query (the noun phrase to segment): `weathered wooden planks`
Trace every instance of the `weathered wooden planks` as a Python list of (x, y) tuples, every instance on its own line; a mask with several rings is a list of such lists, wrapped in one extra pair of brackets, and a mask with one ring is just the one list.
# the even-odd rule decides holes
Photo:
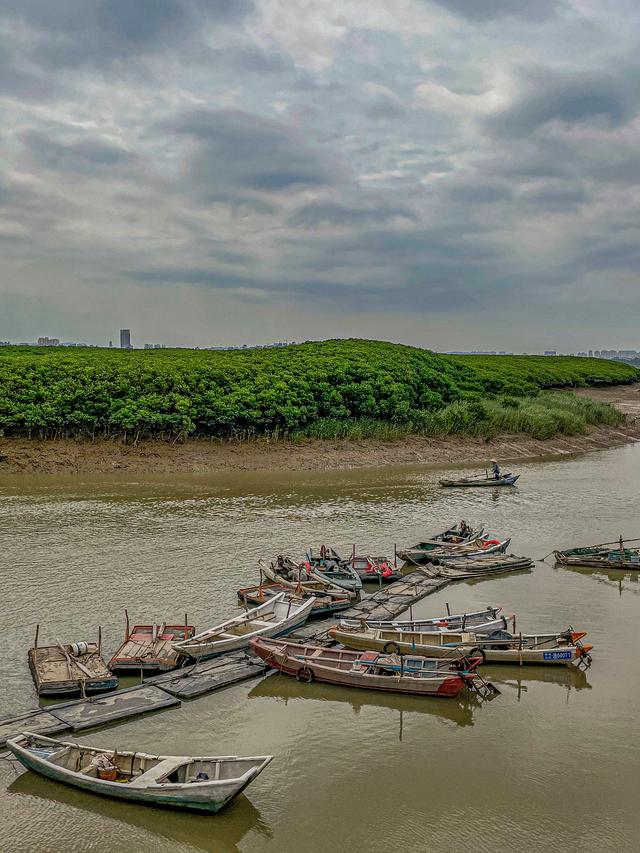
[(70, 726), (65, 723), (46, 710), (33, 710), (11, 718), (0, 720), (0, 747), (4, 746), (7, 739), (24, 731), (29, 731), (45, 735), (51, 735), (70, 731)]
[(94, 727), (107, 724), (131, 717), (181, 704), (178, 699), (152, 685), (139, 685), (96, 698), (60, 704), (49, 707), (48, 712), (75, 732)]
[(340, 614), (341, 618), (387, 619), (394, 618), (416, 602), (446, 586), (450, 581), (446, 579), (428, 577), (423, 571), (416, 571), (406, 576), (402, 579), (371, 595), (364, 598), (348, 610)]
[(171, 695), (185, 699), (195, 698), (204, 694), (263, 674), (268, 667), (256, 657), (242, 652), (236, 652), (206, 661), (200, 662), (173, 672), (155, 676), (145, 680), (145, 684), (152, 683)]

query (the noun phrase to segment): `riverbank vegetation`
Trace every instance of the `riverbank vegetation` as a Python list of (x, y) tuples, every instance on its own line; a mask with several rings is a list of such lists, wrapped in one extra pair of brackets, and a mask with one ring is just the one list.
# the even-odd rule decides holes
[(499, 432), (523, 432), (539, 438), (584, 432), (590, 424), (616, 423), (623, 417), (612, 407), (568, 394), (542, 390), (549, 388), (638, 381), (640, 371), (622, 363), (580, 358), (508, 356), (444, 356), (420, 349), (377, 341), (335, 340), (279, 348), (220, 351), (182, 350), (114, 350), (87, 348), (4, 347), (0, 349), (0, 429), (4, 434), (43, 438), (114, 436), (135, 441), (152, 436), (176, 440), (188, 435), (241, 439), (256, 437), (382, 438), (395, 439), (409, 434), (493, 436)]

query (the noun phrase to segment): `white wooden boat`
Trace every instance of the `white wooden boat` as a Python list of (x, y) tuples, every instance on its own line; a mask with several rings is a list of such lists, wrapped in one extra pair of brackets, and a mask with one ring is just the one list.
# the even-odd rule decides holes
[(271, 598), (263, 604), (183, 641), (171, 644), (179, 653), (190, 658), (208, 658), (223, 653), (246, 648), (254, 637), (272, 637), (284, 635), (302, 626), (306, 621), (314, 605), (313, 597), (305, 599), (295, 597), (283, 592)]
[(297, 563), (291, 558), (279, 554), (275, 559), (268, 563), (263, 560), (259, 560), (260, 570), (267, 579), (275, 583), (280, 583), (292, 590), (323, 594), (341, 598), (348, 596), (355, 597), (355, 594), (332, 584), (326, 580), (312, 577), (310, 573), (310, 567), (303, 563)]
[(502, 611), (501, 607), (487, 606), (484, 610), (458, 614), (450, 614), (418, 620), (377, 620), (340, 619), (339, 626), (351, 629), (359, 628), (363, 621), (370, 627), (402, 629), (412, 626), (423, 626), (428, 629), (432, 626), (454, 630), (475, 630), (476, 625), (499, 619), (498, 614)]
[(101, 749), (91, 746), (58, 740), (27, 732), (8, 740), (6, 746), (25, 767), (51, 779), (93, 793), (137, 803), (216, 813), (250, 784), (272, 760), (274, 756), (236, 757), (150, 755), (143, 752), (125, 752)]
[(478, 621), (468, 620), (463, 616), (461, 620), (447, 622), (430, 619), (422, 620), (368, 620), (341, 619), (339, 623), (340, 628), (350, 630), (361, 628), (372, 628), (376, 629), (427, 632), (434, 631), (447, 633), (453, 631), (467, 631), (484, 635), (507, 629), (508, 622), (506, 617), (500, 617), (482, 622)]

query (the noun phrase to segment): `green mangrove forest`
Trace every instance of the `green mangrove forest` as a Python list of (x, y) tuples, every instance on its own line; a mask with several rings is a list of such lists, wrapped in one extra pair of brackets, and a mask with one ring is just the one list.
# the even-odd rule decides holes
[(221, 351), (177, 349), (149, 350), (5, 346), (0, 348), (0, 431), (5, 435), (45, 438), (115, 436), (131, 442), (154, 436), (174, 440), (188, 436), (239, 439), (267, 436), (277, 438), (397, 438), (410, 434), (441, 436), (459, 434), (491, 436), (501, 432), (524, 432), (539, 438), (584, 432), (589, 424), (618, 423), (623, 417), (610, 406), (559, 390), (595, 384), (631, 383), (640, 379), (638, 370), (624, 363), (587, 358), (518, 356), (447, 356), (408, 346), (376, 341), (350, 339), (307, 343), (278, 348)]

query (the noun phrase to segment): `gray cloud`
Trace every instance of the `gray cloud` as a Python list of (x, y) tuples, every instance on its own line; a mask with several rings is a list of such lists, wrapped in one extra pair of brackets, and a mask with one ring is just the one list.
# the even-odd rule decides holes
[[(380, 334), (381, 328), (412, 340), (446, 348), (498, 345), (494, 334), (506, 335), (500, 348), (535, 346), (543, 324), (556, 346), (571, 327), (600, 332), (606, 294), (615, 291), (619, 306), (634, 308), (633, 285), (640, 271), (636, 190), (640, 177), (637, 135), (639, 65), (635, 54), (640, 8), (590, 0), (588, 18), (575, 0), (409, 0), (400, 19), (389, 0), (282, 4), (259, 0), (5, 0), (0, 3), (0, 105), (5, 119), (0, 133), (0, 299), (0, 339), (35, 337), (47, 328), (64, 339), (104, 337), (104, 326), (156, 324), (147, 335), (171, 343), (201, 343), (211, 333), (221, 342), (279, 337), (300, 338), (302, 329), (331, 327), (331, 333)], [(621, 311), (615, 334), (632, 327), (633, 310)]]
[(621, 76), (607, 72), (557, 72), (543, 69), (525, 71), (522, 76), (523, 92), (509, 108), (487, 120), (487, 127), (494, 134), (506, 137), (525, 137), (543, 126), (555, 121), (573, 125), (583, 122), (603, 121), (612, 126), (624, 123), (637, 113), (638, 103), (635, 87), (637, 72), (632, 80), (624, 80)]
[(481, 21), (490, 20), (507, 16), (513, 16), (531, 20), (542, 20), (555, 15), (564, 4), (561, 0), (432, 0), (437, 4), (456, 14), (461, 15), (473, 21)]
[(283, 123), (239, 110), (199, 110), (185, 113), (164, 121), (159, 127), (162, 132), (189, 137), (196, 141), (196, 147), (187, 164), (185, 176), (200, 197), (208, 200), (215, 199), (220, 191), (226, 189), (272, 193), (278, 193), (298, 187), (317, 187), (329, 184), (336, 178), (337, 169), (317, 146), (309, 142), (293, 128)]

